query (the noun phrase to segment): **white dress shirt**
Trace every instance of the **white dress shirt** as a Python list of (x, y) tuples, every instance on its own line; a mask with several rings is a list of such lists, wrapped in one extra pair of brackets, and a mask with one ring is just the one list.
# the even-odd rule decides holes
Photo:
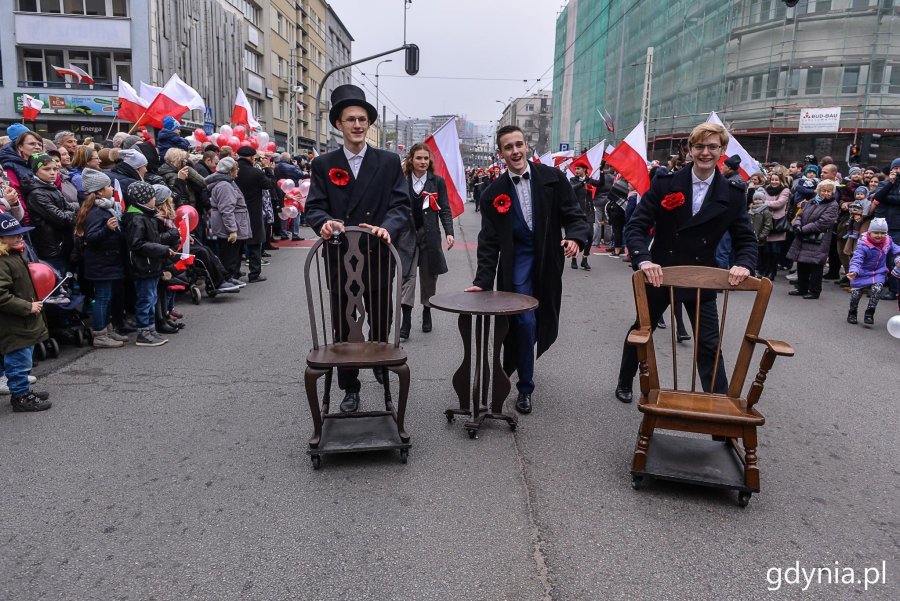
[(354, 178), (358, 177), (359, 170), (367, 149), (367, 144), (364, 144), (362, 148), (358, 154), (354, 154), (344, 146), (343, 151), (352, 171)]
[[(518, 176), (510, 171), (507, 172), (513, 183), (519, 202), (524, 217), (529, 230), (533, 230), (533, 208), (531, 194), (531, 185), (530, 180), (524, 177), (527, 173), (529, 179), (531, 176), (530, 171), (530, 166), (526, 161), (526, 169)], [(518, 178), (518, 183), (515, 182)]]
[[(416, 177), (414, 173), (412, 175), (412, 185), (414, 193), (418, 195), (422, 193), (427, 179), (427, 172), (420, 178)], [(424, 197), (422, 205), (423, 210), (428, 208), (430, 203), (428, 197)]]
[(700, 209), (708, 192), (715, 174), (714, 171), (707, 179), (703, 180), (699, 179), (692, 169), (691, 171), (692, 183), (692, 215), (695, 215)]

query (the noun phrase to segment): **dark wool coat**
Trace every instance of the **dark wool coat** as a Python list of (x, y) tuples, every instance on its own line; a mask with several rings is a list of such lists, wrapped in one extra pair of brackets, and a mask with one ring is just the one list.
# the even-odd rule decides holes
[[(533, 212), (534, 258), (532, 272), (532, 283), (535, 297), (540, 303), (536, 310), (537, 324), (537, 357), (546, 351), (557, 339), (562, 290), (562, 274), (564, 266), (564, 252), (561, 245), (565, 228), (565, 239), (575, 241), (582, 248), (588, 238), (589, 230), (582, 208), (578, 206), (572, 187), (562, 171), (543, 165), (530, 163)], [(513, 291), (514, 240), (513, 235), (513, 207), (505, 213), (498, 212), (493, 203), (501, 193), (513, 198), (513, 185), (508, 173), (504, 173), (485, 189), (480, 200), (482, 223), (478, 238), (477, 267), (474, 285), (486, 290), (496, 289), (500, 291)], [(504, 346), (504, 370), (510, 373), (515, 370), (516, 328), (510, 328)]]
[(819, 203), (812, 201), (807, 201), (800, 214), (795, 218), (794, 223), (801, 226), (801, 234), (796, 234), (787, 255), (791, 260), (811, 264), (824, 265), (828, 259), (833, 230), (839, 218), (840, 210), (837, 200), (832, 199)]
[(125, 270), (126, 250), (125, 236), (122, 222), (114, 232), (107, 227), (107, 222), (113, 215), (109, 210), (94, 206), (88, 213), (84, 225), (85, 234), (84, 239), (84, 276), (88, 279), (94, 281), (103, 281), (124, 279), (127, 275)]
[(44, 313), (31, 314), (31, 302), (38, 300), (27, 264), (21, 253), (11, 251), (5, 244), (0, 244), (0, 355), (31, 346), (49, 338)]
[(36, 229), (29, 235), (36, 254), (42, 259), (66, 257), (71, 253), (73, 245), (73, 229), (77, 213), (67, 202), (55, 184), (43, 182), (36, 177), (24, 185), (27, 191), (27, 205), (32, 224)]
[(158, 222), (155, 209), (150, 209), (137, 205), (130, 205), (123, 217), (130, 260), (129, 265), (132, 277), (143, 279), (159, 277), (169, 255), (169, 247), (161, 239)]
[(411, 201), (411, 215), (409, 228), (396, 243), (403, 267), (404, 275), (408, 275), (416, 245), (417, 233), (415, 225), (415, 212), (420, 213), (426, 248), (424, 256), (419, 256), (419, 261), (426, 261), (431, 273), (435, 275), (447, 273), (448, 269), (442, 247), (445, 236), (454, 236), (453, 223), (445, 180), (429, 171), (422, 193), (438, 193), (437, 202), (439, 209), (436, 211), (431, 208), (422, 209), (424, 196), (414, 194), (411, 176), (407, 178), (408, 190)]
[(238, 176), (234, 180), (244, 197), (250, 219), (251, 231), (251, 236), (247, 243), (256, 244), (266, 243), (266, 233), (263, 209), (263, 190), (271, 190), (275, 187), (273, 182), (261, 169), (257, 169), (249, 159), (242, 157), (237, 160), (239, 167)]

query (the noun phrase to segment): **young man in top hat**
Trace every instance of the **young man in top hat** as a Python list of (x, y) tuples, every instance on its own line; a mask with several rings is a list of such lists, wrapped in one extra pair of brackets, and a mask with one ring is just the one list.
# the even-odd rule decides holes
[[(329, 122), (343, 134), (344, 144), (337, 150), (320, 155), (311, 162), (311, 184), (305, 207), (306, 220), (315, 232), (328, 241), (336, 231), (343, 231), (343, 226), (357, 226), (370, 229), (375, 235), (389, 243), (398, 239), (411, 220), (408, 186), (402, 172), (399, 155), (370, 147), (365, 142), (366, 131), (376, 121), (378, 114), (376, 108), (366, 101), (364, 92), (355, 85), (340, 85), (332, 92)], [(360, 383), (357, 369), (339, 369), (337, 382), (346, 395), (340, 406), (342, 412), (358, 411)], [(390, 310), (380, 311), (380, 317), (369, 314), (370, 336), (376, 340), (386, 340), (390, 326)], [(387, 302), (390, 290), (390, 278), (385, 282), (378, 282), (380, 302)], [(332, 294), (332, 308), (342, 304), (337, 294)]]
[[(633, 268), (642, 271), (647, 278), (650, 320), (654, 328), (669, 304), (669, 292), (660, 287), (663, 283), (662, 267), (684, 265), (716, 267), (715, 251), (725, 232), (730, 233), (736, 263), (729, 271), (729, 285), (738, 285), (752, 273), (757, 263), (757, 243), (748, 217), (745, 183), (726, 179), (716, 167), (728, 142), (728, 133), (719, 125), (704, 123), (694, 128), (688, 140), (692, 163), (677, 171), (658, 175), (652, 180), (650, 190), (642, 197), (629, 222), (626, 232), (626, 244), (632, 254)], [(711, 383), (718, 340), (718, 318), (715, 291), (706, 291), (701, 294), (699, 310), (698, 369), (703, 390), (726, 393), (728, 385), (724, 369), (718, 369), (715, 383)], [(632, 402), (632, 383), (638, 368), (637, 350), (625, 342), (615, 395), (619, 401)], [(693, 290), (676, 291), (676, 299), (682, 301), (693, 325), (697, 309), (696, 294)], [(653, 231), (652, 250), (649, 244), (651, 227)], [(628, 332), (639, 327), (635, 322)]]
[[(583, 211), (577, 204), (573, 190), (564, 173), (556, 169), (527, 161), (528, 145), (520, 128), (511, 125), (502, 127), (497, 131), (497, 145), (508, 169), (484, 190), (481, 197), (482, 226), (478, 236), (477, 269), (474, 285), (464, 290), (471, 292), (493, 289), (496, 278), (498, 290), (515, 292), (536, 297), (540, 303), (537, 309), (515, 317), (504, 344), (504, 368), (507, 373), (518, 371), (516, 410), (524, 414), (532, 412), (533, 379), (536, 343), (538, 356), (548, 349), (557, 338), (559, 314), (562, 292), (561, 279), (565, 257), (573, 258), (586, 243), (589, 229)], [(565, 239), (560, 233), (565, 227)]]

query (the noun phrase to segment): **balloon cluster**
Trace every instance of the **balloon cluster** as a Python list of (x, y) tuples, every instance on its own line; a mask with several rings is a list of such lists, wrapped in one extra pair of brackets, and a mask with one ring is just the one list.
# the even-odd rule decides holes
[(277, 182), (278, 187), (285, 193), (284, 205), (278, 216), (283, 220), (297, 218), (300, 212), (305, 209), (305, 203), (310, 187), (310, 179), (302, 180), (298, 186), (292, 179), (282, 179)]

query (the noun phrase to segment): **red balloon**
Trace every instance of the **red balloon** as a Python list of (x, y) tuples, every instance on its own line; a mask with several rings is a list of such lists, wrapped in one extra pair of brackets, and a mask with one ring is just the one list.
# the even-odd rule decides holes
[(194, 133), (194, 138), (198, 141), (202, 143), (207, 142), (208, 138), (206, 133), (204, 129), (200, 128), (196, 128), (193, 133)]
[(270, 152), (274, 152), (276, 149), (276, 144), (273, 142), (269, 142), (266, 146), (266, 151)]
[(249, 145), (254, 149), (258, 149), (259, 147), (259, 143), (258, 139), (254, 136), (250, 138), (249, 139)]
[(52, 291), (56, 284), (56, 275), (52, 268), (43, 263), (37, 262), (31, 262), (28, 266), (37, 296), (39, 300), (44, 298)]
[(247, 136), (247, 131), (245, 127), (241, 125), (233, 127), (233, 132), (234, 136), (238, 138), (242, 142)]
[(235, 136), (231, 136), (231, 137), (228, 142), (228, 146), (230, 146), (233, 150), (237, 151), (240, 147), (240, 143), (241, 141)]
[(246, 140), (241, 141), (240, 144), (241, 147), (251, 147), (251, 145), (250, 141), (245, 139)]
[(176, 215), (174, 220), (177, 227), (186, 217), (189, 224), (189, 230), (193, 233), (199, 222), (199, 215), (195, 208), (189, 205), (182, 205), (175, 210)]

